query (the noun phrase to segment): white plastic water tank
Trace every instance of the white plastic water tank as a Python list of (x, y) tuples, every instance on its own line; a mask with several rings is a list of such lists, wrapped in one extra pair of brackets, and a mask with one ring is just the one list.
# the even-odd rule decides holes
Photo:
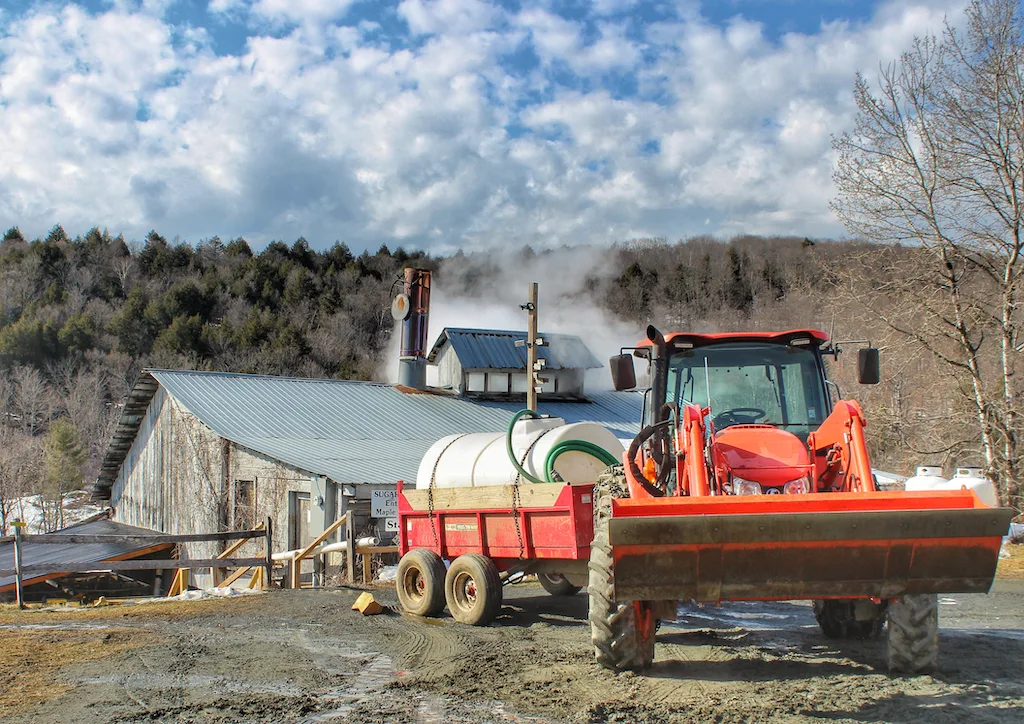
[(962, 486), (974, 491), (982, 502), (992, 507), (999, 507), (998, 496), (994, 484), (983, 476), (981, 467), (957, 467), (954, 477), (949, 481), (957, 490)]
[[(417, 489), (429, 489), (433, 477), (435, 487), (463, 487), (513, 484), (518, 474), (508, 457), (504, 431), (448, 436), (439, 440), (428, 449), (419, 466), (416, 483)], [(525, 470), (541, 480), (545, 479), (544, 464), (549, 451), (563, 441), (582, 440), (592, 443), (611, 453), (616, 460), (621, 460), (626, 448), (606, 427), (592, 423), (577, 423), (566, 425), (562, 418), (521, 419), (513, 429), (512, 442), (513, 451)], [(607, 465), (586, 453), (570, 451), (560, 455), (555, 464), (556, 471), (566, 482), (578, 484), (594, 482)]]
[(917, 467), (915, 475), (907, 479), (904, 484), (905, 490), (910, 491), (951, 490), (948, 480), (942, 476), (942, 468), (938, 466), (926, 466)]

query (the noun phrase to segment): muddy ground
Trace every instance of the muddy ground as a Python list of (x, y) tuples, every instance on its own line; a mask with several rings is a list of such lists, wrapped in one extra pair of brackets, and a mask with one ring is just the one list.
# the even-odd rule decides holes
[[(809, 606), (802, 603), (746, 604), (686, 609), (678, 622), (664, 624), (658, 634), (657, 663), (647, 675), (612, 674), (596, 666), (590, 652), (585, 595), (553, 599), (533, 583), (507, 587), (502, 616), (488, 628), (469, 628), (446, 618), (430, 622), (391, 614), (364, 618), (349, 608), (359, 591), (353, 589), (284, 591), (220, 600), (142, 604), (60, 612), (0, 612), (0, 721), (75, 724), (90, 722), (740, 722), (1024, 722), (1024, 582), (1000, 580), (989, 595), (958, 595), (942, 598), (942, 671), (934, 676), (895, 678), (885, 674), (882, 641), (836, 643), (821, 637)], [(380, 589), (380, 601), (395, 606), (393, 590)]]

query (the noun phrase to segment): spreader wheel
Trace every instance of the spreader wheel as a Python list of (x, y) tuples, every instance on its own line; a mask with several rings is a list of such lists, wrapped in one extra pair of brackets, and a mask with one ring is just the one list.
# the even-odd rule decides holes
[(445, 605), (444, 583), (446, 570), (443, 561), (435, 552), (427, 549), (416, 549), (410, 551), (403, 556), (398, 565), (396, 580), (397, 595), (402, 606), (407, 612), (422, 616), (435, 616), (442, 612)]
[(857, 620), (855, 609), (856, 604), (851, 600), (815, 600), (812, 605), (816, 619), (822, 631), (826, 637), (834, 639), (873, 639), (879, 636), (885, 623), (885, 608), (880, 608), (877, 616), (869, 620)]
[(890, 604), (887, 611), (888, 623), (887, 650), (889, 670), (893, 672), (913, 674), (925, 673), (936, 669), (938, 661), (938, 602), (936, 594), (915, 594), (905, 596)]
[(626, 489), (625, 479), (620, 466), (610, 468), (601, 475), (594, 489), (595, 534), (592, 542), (589, 566), (589, 617), (596, 660), (611, 670), (648, 669), (654, 660), (655, 622), (651, 607), (643, 602), (617, 602), (614, 597), (614, 567), (608, 533), (612, 497), (624, 497)]
[(502, 586), (499, 574), (493, 561), (488, 557), (478, 554), (467, 554), (457, 558), (448, 569), (444, 584), (444, 591), (449, 611), (455, 620), (461, 623), (478, 626), (482, 626), (491, 622), (499, 614), (502, 603)]
[(580, 592), (581, 587), (573, 585), (564, 575), (560, 574), (538, 573), (537, 577), (540, 584), (548, 593), (554, 596), (573, 596)]

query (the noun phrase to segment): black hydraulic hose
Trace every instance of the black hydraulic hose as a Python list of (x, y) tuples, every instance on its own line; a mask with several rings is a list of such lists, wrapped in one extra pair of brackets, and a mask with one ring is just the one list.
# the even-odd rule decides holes
[(645, 427), (634, 439), (629, 448), (627, 455), (627, 463), (633, 476), (649, 494), (655, 497), (662, 497), (666, 494), (664, 490), (652, 484), (647, 480), (642, 471), (636, 463), (636, 458), (640, 448), (645, 442), (656, 434), (663, 427), (671, 424), (673, 420), (669, 419)]

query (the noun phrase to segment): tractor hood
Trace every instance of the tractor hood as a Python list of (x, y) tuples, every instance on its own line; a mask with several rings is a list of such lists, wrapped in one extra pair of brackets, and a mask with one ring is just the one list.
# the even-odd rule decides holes
[(758, 482), (765, 486), (782, 486), (787, 482), (808, 474), (811, 470), (808, 450), (804, 443), (794, 434), (770, 425), (735, 425), (725, 429), (716, 435), (713, 448), (716, 467), (723, 472)]

